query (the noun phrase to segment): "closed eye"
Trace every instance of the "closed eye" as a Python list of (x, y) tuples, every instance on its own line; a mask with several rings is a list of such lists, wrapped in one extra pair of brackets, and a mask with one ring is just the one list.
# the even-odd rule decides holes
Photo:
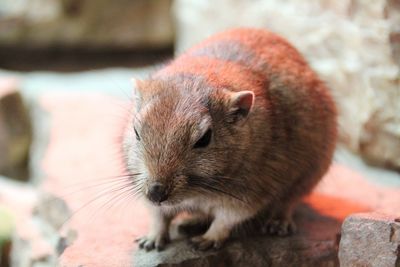
[(206, 147), (210, 144), (212, 135), (212, 130), (210, 129), (208, 129), (202, 137), (194, 144), (193, 148), (202, 148)]

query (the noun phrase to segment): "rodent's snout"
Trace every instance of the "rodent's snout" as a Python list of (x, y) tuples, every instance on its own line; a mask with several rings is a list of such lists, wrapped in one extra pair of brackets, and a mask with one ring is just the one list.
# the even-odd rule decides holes
[(158, 204), (166, 200), (167, 200), (168, 196), (167, 187), (162, 184), (158, 182), (155, 182), (150, 185), (146, 194), (148, 199), (153, 202)]

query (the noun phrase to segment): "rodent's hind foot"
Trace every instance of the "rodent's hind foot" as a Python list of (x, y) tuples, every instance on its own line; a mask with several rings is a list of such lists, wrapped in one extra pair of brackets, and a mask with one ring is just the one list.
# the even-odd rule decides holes
[(202, 251), (209, 250), (213, 249), (216, 250), (220, 249), (223, 245), (225, 241), (226, 240), (216, 240), (208, 239), (203, 236), (196, 236), (189, 239), (189, 241), (191, 246), (196, 250), (200, 250)]
[(291, 235), (295, 233), (296, 233), (297, 229), (296, 225), (292, 219), (284, 218), (286, 219), (272, 219), (267, 222), (266, 223), (262, 228), (262, 230), (261, 230), (263, 234), (267, 234), (280, 236), (282, 237)]
[(170, 243), (169, 237), (165, 236), (159, 236), (153, 237), (145, 236), (135, 240), (136, 243), (138, 243), (140, 249), (145, 249), (146, 251), (150, 251), (155, 249), (158, 251), (159, 251), (163, 250), (168, 243)]

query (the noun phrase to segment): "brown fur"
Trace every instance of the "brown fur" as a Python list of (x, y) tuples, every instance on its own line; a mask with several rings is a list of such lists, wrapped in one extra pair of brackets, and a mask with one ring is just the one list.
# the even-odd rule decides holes
[[(311, 190), (326, 172), (331, 161), (336, 139), (336, 112), (334, 103), (326, 87), (309, 67), (301, 55), (282, 38), (265, 30), (249, 29), (234, 29), (214, 36), (191, 49), (151, 76), (148, 80), (136, 82), (137, 100), (133, 113), (133, 123), (140, 136), (140, 141), (136, 140), (131, 121), (128, 125), (124, 140), (128, 169), (133, 173), (140, 173), (135, 179), (145, 194), (150, 183), (159, 182), (167, 187), (168, 199), (160, 205), (149, 204), (155, 218), (155, 223), (149, 235), (138, 242), (147, 249), (162, 248), (169, 239), (167, 230), (170, 220), (180, 211), (197, 212), (212, 218), (211, 226), (205, 234), (190, 239), (200, 250), (220, 246), (228, 237), (234, 227), (267, 211), (270, 217), (265, 223), (265, 231), (284, 235), (295, 229), (291, 216), (292, 207), (300, 198)], [(251, 95), (247, 95), (242, 104), (249, 107), (248, 114), (231, 113), (238, 110), (238, 104), (234, 100), (240, 91), (251, 91), (254, 95), (254, 102), (251, 106)], [(212, 130), (211, 144), (205, 148), (193, 148), (194, 144), (210, 126)]]

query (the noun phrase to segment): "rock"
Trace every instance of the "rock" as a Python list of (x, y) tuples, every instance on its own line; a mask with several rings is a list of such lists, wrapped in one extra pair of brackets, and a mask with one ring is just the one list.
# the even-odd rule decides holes
[[(324, 195), (337, 197), (341, 199), (345, 199), (350, 201), (353, 203), (367, 207), (367, 210), (376, 210), (388, 214), (397, 214), (400, 209), (400, 184), (395, 185), (388, 182), (387, 180), (387, 184), (370, 182), (369, 178), (364, 177), (359, 173), (341, 164), (337, 164), (333, 163), (331, 170), (316, 187), (316, 191)], [(325, 207), (325, 209), (330, 210), (335, 208), (346, 212), (342, 213), (344, 219), (347, 215), (352, 213), (351, 208), (354, 212), (357, 209), (347, 206), (348, 210), (344, 206), (338, 207), (334, 205), (329, 207)]]
[(349, 216), (343, 223), (340, 243), (339, 248), (339, 256), (340, 266), (346, 267), (349, 266), (371, 266), (394, 267), (400, 266), (400, 223), (397, 217), (386, 215), (379, 213), (362, 213)]
[[(6, 243), (4, 245), (0, 262), (0, 266), (14, 266), (9, 263), (11, 247), (11, 242), (14, 237), (14, 233), (19, 227), (24, 226), (31, 218), (32, 207), (36, 201), (36, 192), (32, 187), (24, 183), (0, 176), (0, 206), (2, 210), (6, 210), (0, 215), (0, 228), (2, 233), (0, 239), (6, 237)], [(0, 240), (0, 249), (2, 245), (2, 241)], [(14, 247), (13, 243), (12, 247)]]
[(31, 132), (31, 126), (29, 116), (20, 93), (17, 88), (17, 84), (16, 80), (3, 78), (0, 81), (0, 152), (0, 173), (6, 175), (22, 179), (27, 179), (27, 163), (30, 145), (32, 137)]
[(173, 38), (173, 29), (169, 11), (171, 1), (148, 1), (144, 0), (134, 1), (117, 0), (112, 2), (105, 0), (88, 0), (84, 1), (70, 0), (57, 1), (41, 0), (22, 0), (17, 3), (13, 0), (3, 0), (0, 5), (0, 43), (5, 47), (18, 47), (26, 49), (66, 48), (107, 49), (159, 48), (163, 48), (172, 44)]
[[(32, 96), (23, 91), (24, 96), (29, 104), (30, 113), (33, 133), (33, 137), (30, 148), (29, 161), (29, 182), (35, 185), (40, 185), (46, 177), (45, 172), (42, 167), (42, 161), (47, 149), (49, 138), (50, 118), (48, 113), (43, 109), (38, 100), (40, 94), (38, 91), (40, 90), (34, 90), (37, 95)], [(49, 79), (45, 77), (44, 81), (48, 81)]]
[[(381, 67), (376, 67), (376, 72), (370, 79), (372, 90), (371, 90), (376, 100), (369, 102), (375, 105), (371, 115), (365, 123), (360, 143), (360, 152), (367, 161), (400, 171), (400, 150), (393, 147), (400, 147), (400, 105), (398, 104), (400, 101), (400, 2), (395, 0), (389, 0), (382, 3), (382, 9), (379, 15), (379, 20), (383, 22), (385, 26), (385, 32), (381, 46), (381, 52), (385, 52), (387, 64)], [(390, 76), (391, 71), (397, 74)]]
[(339, 110), (340, 142), (359, 154), (371, 163), (382, 166), (400, 169), (400, 150), (393, 147), (400, 147), (400, 72), (400, 3), (395, 0), (380, 0), (372, 2), (365, 0), (350, 0), (338, 1), (322, 0), (305, 2), (296, 0), (282, 1), (278, 0), (264, 1), (227, 0), (217, 1), (189, 0), (175, 0), (173, 8), (176, 19), (176, 49), (178, 53), (213, 33), (230, 27), (243, 26), (267, 28), (284, 36), (299, 49), (332, 90), (337, 102)]
[(47, 193), (40, 192), (38, 200), (32, 210), (32, 214), (30, 218), (22, 224), (18, 224), (16, 232), (12, 240), (12, 247), (11, 260), (12, 266), (21, 267), (34, 266), (39, 263), (42, 267), (49, 266), (56, 266), (58, 256), (63, 252), (65, 248), (73, 242), (76, 236), (75, 232), (66, 227), (61, 230), (61, 228), (67, 221), (71, 214), (67, 206), (64, 201)]
[[(336, 237), (340, 223), (337, 219), (327, 217), (319, 214), (307, 205), (302, 205), (295, 216), (297, 222), (299, 227), (299, 233), (290, 237), (281, 238), (268, 236), (248, 237), (231, 241), (226, 244), (221, 250), (212, 252), (204, 252), (194, 251), (181, 236), (176, 236), (173, 229), (172, 235), (175, 240), (166, 250), (159, 252), (154, 251), (150, 252), (146, 252), (142, 250), (136, 251), (133, 257), (133, 266), (213, 266), (283, 266), (338, 266)], [(314, 229), (325, 228), (325, 231), (321, 232)]]
[(51, 93), (44, 95), (40, 101), (44, 109), (51, 114), (51, 125), (49, 145), (42, 163), (47, 176), (42, 185), (45, 190), (63, 198), (73, 212), (73, 216), (68, 220), (68, 224), (71, 229), (76, 230), (77, 238), (72, 245), (67, 246), (59, 259), (59, 266), (130, 266), (131, 258), (130, 250), (135, 247), (133, 242), (134, 238), (144, 231), (148, 223), (147, 210), (130, 196), (127, 191), (121, 193), (124, 181), (110, 179), (122, 173), (119, 163), (121, 159), (118, 155), (119, 149), (117, 138), (120, 133), (124, 118), (123, 114), (127, 109), (126, 103), (114, 98), (99, 94), (69, 93)]
[[(10, 255), (3, 255), (10, 260), (10, 266), (20, 267), (37, 266), (55, 266), (58, 257), (68, 245), (72, 243), (75, 237), (74, 233), (66, 226), (60, 231), (62, 225), (66, 222), (70, 215), (70, 211), (63, 201), (47, 193), (39, 192), (33, 187), (25, 183), (14, 181), (0, 176), (0, 208), (4, 206), (13, 215), (11, 216), (6, 213), (2, 213), (3, 209), (0, 209), (0, 249), (2, 244), (2, 238), (7, 236), (12, 241), (5, 244), (11, 244), (11, 249), (7, 248)], [(5, 220), (10, 217), (13, 219)]]

